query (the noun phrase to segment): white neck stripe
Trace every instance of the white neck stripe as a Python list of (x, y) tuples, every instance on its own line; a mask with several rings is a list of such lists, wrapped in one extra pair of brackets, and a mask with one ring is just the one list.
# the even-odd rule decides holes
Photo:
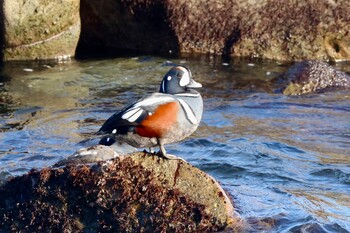
[(179, 94), (175, 94), (175, 96), (190, 97), (198, 97), (201, 95), (198, 93), (177, 93)]
[(162, 84), (161, 89), (162, 87), (162, 92), (166, 93), (165, 92), (165, 81), (163, 79), (161, 86)]
[(197, 124), (198, 122), (197, 118), (195, 116), (193, 111), (185, 101), (181, 99), (178, 99), (178, 100), (183, 108), (184, 108), (185, 114), (186, 112), (186, 116), (191, 123), (193, 124)]

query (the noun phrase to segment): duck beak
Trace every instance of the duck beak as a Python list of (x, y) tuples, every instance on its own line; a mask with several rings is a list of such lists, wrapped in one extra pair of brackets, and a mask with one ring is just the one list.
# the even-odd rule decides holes
[(203, 85), (197, 82), (192, 79), (191, 78), (191, 82), (185, 87), (194, 88), (201, 88), (202, 86)]

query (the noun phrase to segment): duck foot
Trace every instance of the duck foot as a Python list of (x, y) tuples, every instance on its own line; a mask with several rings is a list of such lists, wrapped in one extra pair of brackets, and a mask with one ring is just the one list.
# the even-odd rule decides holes
[(160, 149), (156, 155), (165, 159), (172, 160), (184, 160), (181, 158), (179, 158), (173, 155), (168, 154), (164, 154)]

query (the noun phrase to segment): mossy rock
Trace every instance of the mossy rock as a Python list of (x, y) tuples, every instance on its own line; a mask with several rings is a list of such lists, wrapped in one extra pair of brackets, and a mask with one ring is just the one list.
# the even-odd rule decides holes
[(54, 58), (74, 56), (80, 33), (80, 16), (79, 12), (80, 0), (74, 0), (51, 1), (43, 0), (31, 1), (19, 0), (15, 1), (11, 0), (4, 0), (1, 14), (4, 20), (3, 29), (3, 60), (7, 61), (14, 60), (54, 59)]

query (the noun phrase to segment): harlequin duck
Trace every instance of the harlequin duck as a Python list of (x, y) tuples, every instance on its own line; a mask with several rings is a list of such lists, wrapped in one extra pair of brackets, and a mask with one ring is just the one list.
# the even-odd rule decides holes
[(134, 147), (140, 148), (145, 147), (149, 148), (159, 146), (160, 150), (159, 154), (169, 159), (172, 158), (167, 154), (163, 144), (167, 144), (180, 141), (192, 134), (197, 128), (201, 119), (203, 110), (203, 101), (200, 93), (193, 89), (202, 87), (201, 84), (193, 80), (191, 72), (187, 67), (181, 66), (175, 66), (166, 73), (160, 85), (159, 93), (154, 93), (137, 101), (111, 116), (103, 125), (96, 134), (106, 134), (107, 136), (101, 139), (99, 144), (106, 145), (110, 145), (117, 141), (125, 142)]

